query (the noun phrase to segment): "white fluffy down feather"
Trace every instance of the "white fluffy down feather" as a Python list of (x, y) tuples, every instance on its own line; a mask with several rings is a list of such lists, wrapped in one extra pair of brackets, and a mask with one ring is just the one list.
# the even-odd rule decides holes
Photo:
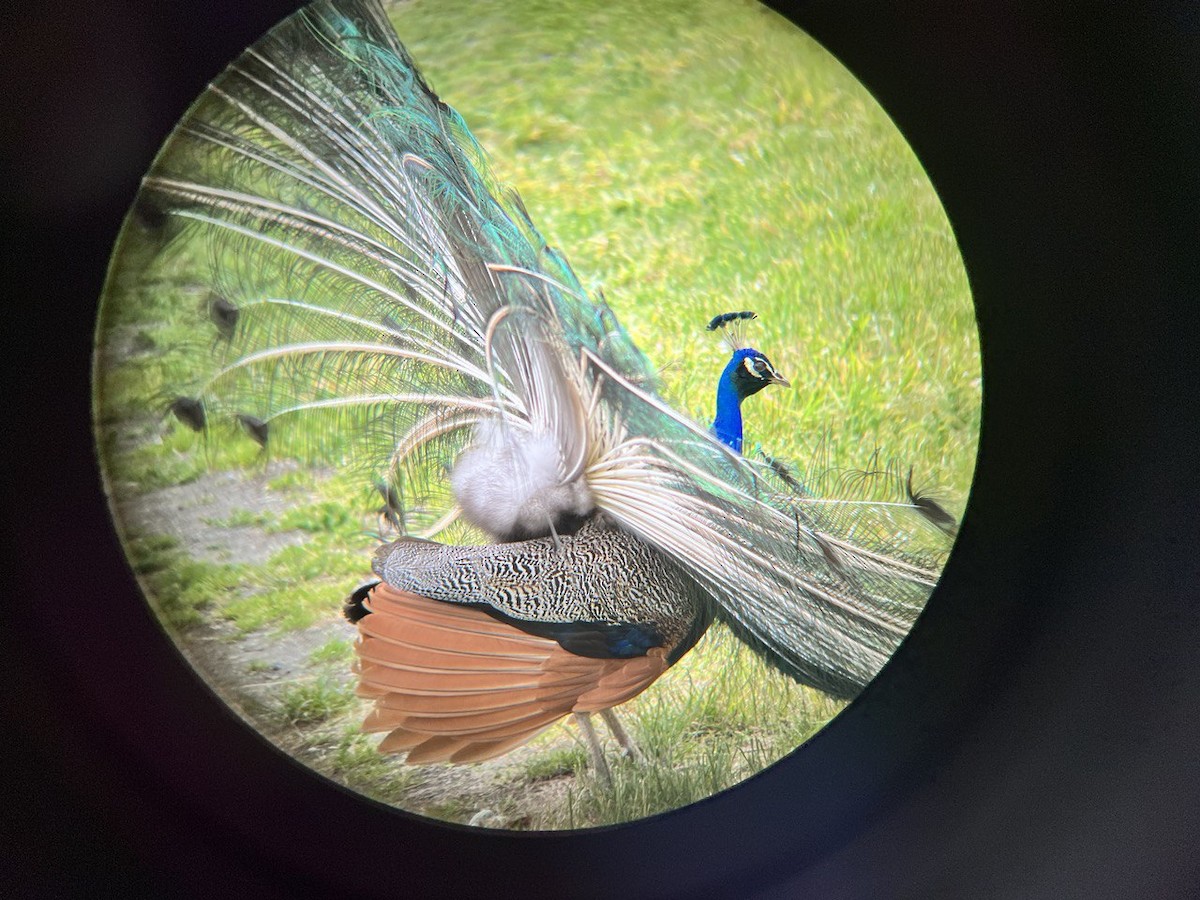
[(594, 501), (584, 479), (580, 477), (569, 483), (561, 483), (564, 466), (560, 450), (553, 436), (548, 434), (532, 435), (491, 421), (477, 427), (474, 443), (457, 458), (450, 476), (453, 492), (466, 520), (497, 538), (528, 537), (550, 534), (555, 521), (564, 516), (584, 516), (594, 508)]

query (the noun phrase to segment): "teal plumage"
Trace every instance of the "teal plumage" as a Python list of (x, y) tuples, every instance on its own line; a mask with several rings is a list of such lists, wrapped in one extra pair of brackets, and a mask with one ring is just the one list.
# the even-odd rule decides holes
[[(144, 181), (144, 201), (177, 220), (206, 249), (212, 288), (208, 325), (217, 332), (216, 361), (171, 404), (180, 421), (198, 430), (228, 419), (263, 446), (300, 437), (317, 453), (356, 464), (384, 498), (386, 517), (409, 537), (383, 547), (374, 564), (383, 586), (356, 594), (351, 611), (360, 626), (363, 692), (378, 704), (370, 726), (391, 733), (384, 749), (406, 749), (412, 759), (472, 760), (505, 749), (569, 711), (603, 709), (683, 654), (716, 616), (784, 673), (836, 696), (851, 696), (872, 678), (915, 620), (936, 580), (947, 536), (928, 525), (945, 511), (913, 493), (895, 471), (845, 482), (815, 471), (798, 477), (777, 460), (741, 456), (740, 402), (760, 386), (740, 379), (786, 384), (763, 354), (738, 346), (718, 385), (718, 409), (711, 433), (661, 400), (656, 372), (600, 296), (589, 295), (560, 253), (547, 245), (515, 193), (498, 184), (465, 122), (430, 90), (374, 1), (318, 2), (279, 26), (227, 70), (193, 108)], [(541, 676), (521, 675), (519, 713), (499, 727), (494, 705), (458, 721), (475, 688), (448, 686), (443, 732), (423, 708), (418, 740), (411, 698), (396, 681), (396, 655), (411, 652), (438, 659), (535, 659), (563, 685), (587, 668), (579, 659), (603, 660), (571, 702), (545, 699)], [(482, 545), (473, 551), (411, 540), (446, 535), (453, 527)], [(434, 639), (451, 643), (419, 647), (389, 616)], [(443, 673), (446, 685), (479, 683), (480, 671)], [(633, 672), (622, 660), (660, 659)]]

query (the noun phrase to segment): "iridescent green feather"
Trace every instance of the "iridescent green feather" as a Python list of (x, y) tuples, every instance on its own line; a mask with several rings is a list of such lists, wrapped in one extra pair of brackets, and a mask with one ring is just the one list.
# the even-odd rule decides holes
[(223, 322), (210, 369), (183, 393), (201, 404), (208, 421), (256, 421), (265, 440), (303, 446), (319, 458), (363, 467), (363, 485), (375, 485), (410, 532), (438, 533), (453, 520), (457, 504), (446, 475), (488, 421), (514, 433), (551, 435), (560, 451), (564, 480), (584, 479), (597, 513), (674, 559), (711, 599), (720, 616), (773, 663), (800, 680), (838, 695), (851, 695), (871, 678), (908, 631), (932, 589), (949, 540), (929, 523), (893, 471), (842, 484), (819, 467), (795, 474), (774, 460), (739, 456), (659, 399), (654, 370), (601, 298), (589, 296), (562, 255), (547, 245), (515, 193), (498, 183), (464, 121), (428, 89), (376, 2), (317, 2), (279, 26), (220, 76), (185, 118), (144, 183), (149, 199), (187, 224), (185, 239), (205, 249), (198, 276), (221, 298)]

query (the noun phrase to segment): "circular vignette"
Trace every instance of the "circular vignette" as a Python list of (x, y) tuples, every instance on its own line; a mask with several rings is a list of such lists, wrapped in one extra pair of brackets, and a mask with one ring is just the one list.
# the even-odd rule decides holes
[[(1189, 648), (1195, 644), (1175, 547), (1195, 542), (1194, 395), (1168, 386), (1196, 383), (1180, 330), (1167, 325), (1193, 319), (1180, 300), (1198, 287), (1180, 243), (1196, 191), (1176, 178), (1197, 169), (1195, 142), (1176, 123), (1196, 121), (1195, 100), (1163, 84), (1183, 84), (1176, 60), (1186, 58), (1186, 24), (1156, 13), (1150, 19), (1100, 34), (1064, 11), (1004, 15), (971, 29), (956, 4), (917, 10), (875, 4), (861, 17), (833, 7), (797, 14), (880, 98), (923, 159), (954, 221), (980, 308), (988, 388), (983, 454), (961, 542), (925, 620), (872, 692), (806, 750), (743, 788), (669, 818), (610, 834), (530, 840), (414, 825), (332, 789), (281, 759), (224, 713), (163, 641), (125, 568), (95, 481), (83, 392), (19, 391), (12, 475), (29, 492), (11, 511), (20, 597), (45, 595), (47, 572), (87, 573), (76, 581), (75, 605), (50, 646), (10, 640), (46, 628), (44, 609), (30, 602), (8, 611), (25, 627), (11, 633), (5, 664), (40, 689), (11, 691), (30, 754), (18, 750), (13, 783), (30, 810), (21, 858), (43, 886), (81, 874), (118, 886), (266, 887), (277, 892), (324, 886), (381, 894), (402, 881), (431, 889), (526, 888), (552, 896), (580, 887), (580, 872), (633, 871), (644, 876), (628, 895), (862, 896), (877, 886), (896, 893), (931, 893), (948, 886), (978, 893), (1003, 885), (1046, 896), (1065, 889), (1131, 893), (1148, 882), (1180, 896), (1195, 873), (1170, 837), (1195, 823), (1194, 727), (1175, 715), (1198, 700)], [(145, 156), (114, 160), (125, 173), (90, 215), (65, 221), (36, 206), (21, 206), (24, 269), (76, 309), (88, 309)], [(89, 318), (35, 306), (15, 326), (30, 354), (25, 371), (36, 386), (84, 382)], [(884, 791), (853, 767), (855, 722), (875, 720), (888, 743)], [(158, 117), (164, 133), (199, 85), (233, 54), (223, 49), (158, 84), (189, 84)], [(384, 832), (394, 849), (369, 875), (346, 865), (345, 836)], [(272, 10), (260, 23), (214, 8), (211, 32), (247, 44), (285, 10)], [(160, 47), (188, 46), (199, 11), (151, 25)], [(806, 807), (830, 774), (851, 775), (864, 801), (852, 809), (845, 793)], [(986, 587), (989, 617), (965, 621), (948, 602)], [(321, 809), (320, 825), (281, 836), (276, 825), (296, 812)], [(117, 21), (102, 7), (79, 8), (90, 41)], [(70, 565), (62, 565), (63, 522), (97, 539), (71, 542)], [(886, 737), (896, 731), (924, 735), (908, 756)], [(81, 351), (46, 354), (43, 335), (54, 332)], [(1127, 99), (1155, 84), (1136, 123)], [(1045, 468), (1066, 480), (1044, 502)], [(1116, 247), (1109, 264), (1092, 271), (1096, 248)], [(166, 761), (193, 747), (187, 774)], [(66, 143), (37, 149), (65, 165)], [(72, 267), (41, 264), (61, 259), (61, 247), (74, 248)], [(1114, 359), (1143, 374), (1120, 381)], [(903, 670), (892, 700), (879, 694)], [(1089, 310), (1083, 342), (1075, 309)], [(75, 84), (47, 78), (65, 97)], [(1129, 302), (1157, 314), (1129, 317)], [(1077, 131), (1038, 126), (1071, 120)], [(1082, 158), (1093, 167), (1064, 176)]]

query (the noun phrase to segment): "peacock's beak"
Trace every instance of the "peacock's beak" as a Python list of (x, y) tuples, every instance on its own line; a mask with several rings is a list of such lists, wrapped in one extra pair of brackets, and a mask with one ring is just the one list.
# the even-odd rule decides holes
[(767, 377), (768, 384), (773, 384), (785, 387), (791, 387), (790, 382), (776, 372), (772, 371)]

